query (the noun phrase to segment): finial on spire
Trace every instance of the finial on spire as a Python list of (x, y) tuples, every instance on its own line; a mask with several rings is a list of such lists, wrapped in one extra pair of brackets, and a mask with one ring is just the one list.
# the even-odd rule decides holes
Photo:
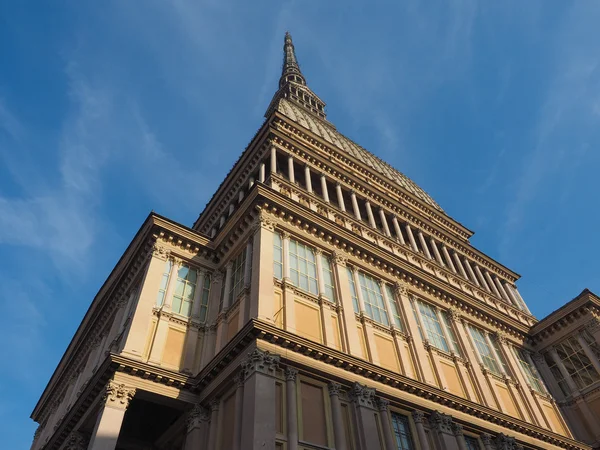
[(306, 85), (306, 81), (300, 70), (295, 53), (295, 49), (293, 43), (292, 38), (290, 33), (286, 31), (284, 41), (284, 58), (282, 71), (282, 75), (280, 79), (279, 86), (282, 87), (287, 82), (294, 82), (302, 85)]

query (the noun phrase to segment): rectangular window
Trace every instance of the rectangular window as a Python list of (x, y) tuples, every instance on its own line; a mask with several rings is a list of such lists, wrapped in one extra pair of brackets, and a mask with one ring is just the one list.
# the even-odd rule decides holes
[(478, 439), (474, 437), (465, 435), (464, 437), (466, 445), (467, 450), (480, 450)]
[(210, 292), (211, 280), (209, 274), (205, 274), (202, 289), (201, 297), (201, 301), (199, 315), (200, 322), (205, 322), (207, 317), (208, 305), (209, 296)]
[(159, 290), (157, 295), (156, 306), (162, 306), (164, 302), (164, 299), (169, 280), (172, 267), (172, 262), (169, 258), (166, 262), (164, 272), (162, 276), (160, 285)]
[(355, 313), (359, 313), (359, 308), (358, 295), (355, 282), (354, 280), (354, 276), (353, 272), (351, 268), (347, 267), (347, 274), (349, 282), (352, 299), (354, 311)]
[(476, 349), (482, 360), (483, 365), (492, 372), (497, 375), (501, 375), (501, 372), (499, 364), (494, 355), (492, 350), (488, 344), (486, 337), (483, 331), (469, 325), (468, 328), (475, 344)]
[(438, 317), (437, 310), (435, 307), (420, 301), (416, 301), (423, 323), (427, 337), (427, 340), (435, 347), (444, 351), (449, 352), (448, 344), (444, 335), (440, 321)]
[(570, 389), (561, 371), (554, 360), (551, 356), (549, 352), (544, 353), (544, 358), (547, 365), (558, 385), (561, 390), (565, 396), (569, 395)]
[(334, 285), (333, 274), (330, 260), (325, 256), (321, 254), (321, 262), (323, 274), (324, 290), (323, 296), (332, 302), (335, 302), (335, 289)]
[(441, 313), (442, 321), (445, 329), (451, 341), (451, 344), (456, 354), (461, 355), (462, 353), (459, 346), (456, 336), (452, 327), (446, 311)]
[(233, 261), (231, 275), (232, 277), (230, 290), (228, 294), (229, 298), (229, 302), (230, 306), (237, 300), (237, 298), (242, 291), (244, 287), (244, 277), (246, 256), (246, 252), (245, 247), (237, 256)]
[(318, 295), (317, 270), (315, 253), (313, 249), (297, 241), (290, 239), (289, 248), (290, 276), (292, 284), (297, 287), (313, 294)]
[(543, 384), (535, 367), (532, 367), (529, 363), (526, 358), (523, 350), (516, 347), (512, 346), (513, 354), (514, 352), (515, 357), (519, 363), (522, 372), (525, 376), (531, 388), (540, 393), (544, 393), (545, 391)]
[(394, 323), (397, 328), (404, 331), (399, 305), (398, 304), (392, 286), (389, 284), (385, 284), (387, 298), (390, 304)]
[(274, 233), (273, 237), (274, 247), (274, 278), (281, 280), (283, 276), (283, 257), (282, 238), (279, 233)]
[(571, 336), (556, 346), (556, 350), (567, 371), (579, 389), (582, 389), (599, 380), (600, 376), (593, 366), (577, 339)]
[(196, 287), (197, 275), (196, 270), (192, 269), (185, 265), (182, 265), (179, 269), (177, 275), (177, 279), (172, 300), (172, 312), (187, 317), (189, 317)]
[(380, 284), (378, 280), (362, 272), (359, 272), (358, 276), (365, 308), (366, 315), (372, 319), (384, 325), (389, 326), (389, 321), (385, 306)]
[[(393, 412), (391, 414), (393, 428), (396, 444), (398, 450), (412, 450), (415, 448), (413, 442), (407, 417)], [(385, 420), (385, 416), (381, 419)]]

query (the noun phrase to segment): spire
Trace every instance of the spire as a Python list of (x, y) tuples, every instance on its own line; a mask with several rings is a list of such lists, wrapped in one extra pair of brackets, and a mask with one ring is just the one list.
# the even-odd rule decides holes
[(306, 81), (300, 70), (297, 60), (291, 34), (286, 31), (284, 42), (284, 57), (281, 77), (279, 83), (280, 88), (284, 86), (286, 82), (294, 82), (306, 86)]
[(266, 118), (279, 108), (280, 100), (284, 99), (301, 107), (321, 119), (326, 119), (325, 109), (325, 104), (307, 85), (306, 80), (301, 71), (296, 57), (294, 44), (290, 33), (286, 32), (283, 45), (284, 55), (282, 73), (279, 82), (279, 89), (275, 94), (265, 114)]

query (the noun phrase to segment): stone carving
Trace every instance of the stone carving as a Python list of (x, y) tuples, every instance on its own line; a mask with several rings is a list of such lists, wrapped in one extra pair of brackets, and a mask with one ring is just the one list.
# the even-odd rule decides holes
[(375, 388), (370, 388), (357, 382), (355, 382), (352, 388), (351, 394), (352, 400), (360, 406), (374, 408), (376, 407), (375, 400)]
[(541, 364), (545, 364), (545, 362), (544, 358), (542, 354), (538, 352), (532, 352), (531, 355), (531, 357), (535, 363), (539, 365)]
[(83, 434), (79, 433), (81, 432), (73, 431), (68, 437), (65, 442), (64, 450), (86, 450), (88, 446), (88, 441)]
[(218, 411), (220, 403), (220, 398), (219, 398), (216, 397), (211, 400), (210, 405), (211, 412), (213, 412)]
[(492, 444), (492, 437), (490, 434), (484, 433), (480, 435), (480, 438), (486, 449), (489, 448)]
[(456, 322), (460, 320), (462, 316), (460, 312), (457, 308), (451, 308), (445, 312), (448, 318), (451, 322)]
[(379, 410), (383, 412), (387, 411), (389, 406), (389, 401), (385, 399), (381, 398), (377, 398), (377, 405)]
[(425, 415), (424, 412), (416, 410), (415, 409), (412, 413), (412, 417), (414, 422), (417, 424), (423, 424), (425, 419)]
[(395, 284), (395, 289), (397, 294), (400, 295), (408, 295), (408, 287), (405, 283), (401, 282), (399, 282)]
[(517, 450), (523, 447), (516, 443), (515, 437), (510, 437), (502, 433), (501, 433), (495, 438), (495, 443), (497, 450)]
[(261, 210), (258, 215), (255, 224), (255, 228), (257, 232), (259, 228), (263, 228), (270, 231), (274, 231), (276, 223), (269, 215), (268, 213), (263, 210)]
[(199, 426), (202, 422), (208, 422), (210, 415), (208, 410), (200, 404), (196, 403), (193, 408), (189, 411), (188, 416), (186, 420), (186, 425), (189, 433), (194, 427)]
[(241, 363), (246, 373), (246, 379), (255, 372), (259, 372), (270, 375), (274, 375), (279, 363), (280, 357), (267, 351), (263, 351), (258, 349), (255, 349), (248, 354), (248, 358)]
[(285, 376), (287, 381), (296, 381), (296, 379), (298, 372), (296, 369), (289, 367), (285, 369)]
[(339, 396), (342, 392), (342, 387), (339, 383), (335, 382), (330, 382), (328, 385), (329, 395), (332, 396)]
[(159, 242), (155, 242), (152, 249), (152, 256), (165, 261), (167, 260), (170, 254), (170, 250), (165, 246)]
[(120, 409), (127, 409), (128, 405), (135, 395), (136, 389), (125, 385), (110, 381), (106, 388), (106, 392), (104, 396), (104, 400), (107, 406)]
[(452, 416), (442, 413), (438, 411), (434, 411), (430, 417), (430, 426), (434, 429), (439, 432), (443, 432), (452, 433)]
[(244, 369), (242, 369), (235, 375), (234, 380), (236, 384), (236, 387), (240, 387), (243, 386), (245, 380), (246, 374)]
[(600, 318), (596, 317), (593, 317), (586, 325), (586, 327), (590, 333), (594, 334), (595, 333), (600, 330)]
[(463, 426), (459, 424), (455, 423), (453, 423), (452, 426), (452, 430), (454, 435), (458, 437), (459, 436), (463, 436), (464, 434), (463, 430)]
[(348, 258), (347, 259), (346, 255), (338, 251), (334, 251), (333, 254), (333, 259), (335, 263), (343, 267), (346, 267)]
[(505, 344), (507, 343), (507, 339), (506, 335), (502, 332), (500, 331), (497, 331), (491, 335), (496, 339), (497, 342), (501, 344)]

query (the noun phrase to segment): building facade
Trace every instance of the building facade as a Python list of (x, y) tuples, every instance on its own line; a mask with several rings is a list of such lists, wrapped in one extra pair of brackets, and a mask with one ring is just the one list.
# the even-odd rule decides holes
[[(340, 133), (327, 119), (324, 102), (309, 88), (297, 62), (291, 36), (285, 35), (283, 72), (263, 124), (191, 228), (151, 213), (97, 294), (31, 416), (39, 425), (31, 449), (164, 449), (183, 450), (252, 449), (423, 450), (588, 449), (598, 437), (592, 402), (587, 410), (580, 405), (596, 397), (592, 385), (581, 386), (563, 365), (545, 366), (537, 361), (556, 345), (551, 322), (535, 320), (514, 285), (519, 276), (468, 243), (473, 233), (450, 216), (414, 182)], [(597, 351), (598, 334), (588, 327), (582, 341), (574, 335), (587, 355)], [(576, 330), (569, 316), (582, 318), (581, 308), (560, 314), (568, 340)], [(584, 427), (575, 423), (582, 413), (587, 418)], [(548, 377), (549, 390), (537, 370)]]

